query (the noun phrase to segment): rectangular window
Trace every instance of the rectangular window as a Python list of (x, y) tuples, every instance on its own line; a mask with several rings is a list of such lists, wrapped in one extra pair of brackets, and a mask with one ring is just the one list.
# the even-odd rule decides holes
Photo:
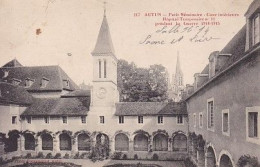
[(183, 116), (182, 115), (178, 115), (177, 118), (177, 124), (183, 124)]
[(62, 116), (62, 120), (63, 124), (67, 124), (67, 116)]
[(163, 124), (163, 116), (158, 116), (158, 124)]
[(138, 122), (139, 124), (143, 124), (143, 116), (138, 116)]
[(101, 78), (101, 60), (99, 60), (99, 78)]
[(107, 73), (106, 69), (107, 70), (106, 68), (107, 64), (105, 59), (104, 64), (104, 78), (106, 78)]
[(199, 113), (199, 127), (202, 128), (203, 126), (203, 114), (201, 113)]
[(81, 116), (81, 123), (86, 124), (86, 116)]
[(252, 138), (258, 137), (258, 112), (248, 112), (248, 136)]
[(259, 36), (260, 31), (259, 20), (260, 22), (259, 17), (259, 15), (257, 15), (253, 20), (253, 44), (257, 44), (260, 40), (260, 34)]
[(211, 129), (209, 128), (214, 128), (214, 104), (212, 99), (210, 102), (209, 100), (207, 104), (208, 118), (208, 128)]
[(119, 116), (119, 124), (123, 124), (124, 122), (124, 116)]
[(224, 134), (228, 134), (229, 132), (229, 110), (222, 110), (222, 131)]
[(49, 124), (49, 117), (47, 116), (44, 117), (44, 122), (45, 124)]
[(17, 116), (12, 116), (12, 124), (17, 124)]
[(193, 114), (193, 119), (194, 127), (196, 127), (196, 113)]
[(105, 122), (104, 116), (100, 116), (100, 123), (102, 124), (106, 123)]
[(26, 119), (28, 124), (31, 124), (31, 117), (27, 117)]

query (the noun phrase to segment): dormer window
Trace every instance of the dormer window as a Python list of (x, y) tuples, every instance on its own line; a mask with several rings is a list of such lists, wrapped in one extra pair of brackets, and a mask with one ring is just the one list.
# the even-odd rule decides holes
[(12, 80), (12, 84), (15, 85), (19, 85), (21, 82), (21, 80), (13, 78)]
[(260, 42), (260, 28), (259, 24), (260, 20), (259, 14), (258, 14), (253, 18), (252, 23), (252, 27), (253, 25), (252, 32), (253, 34), (252, 35), (253, 45), (258, 44), (256, 43)]
[(4, 76), (1, 78), (5, 78), (9, 75), (9, 71), (5, 70), (2, 72), (4, 72)]
[(68, 87), (70, 86), (69, 81), (70, 80), (63, 80), (65, 86)]
[(26, 78), (25, 83), (25, 87), (29, 87), (33, 85), (32, 84), (34, 83), (34, 80), (29, 78)]
[(46, 78), (44, 77), (43, 76), (41, 83), (41, 88), (45, 88), (47, 85), (49, 81), (50, 80)]

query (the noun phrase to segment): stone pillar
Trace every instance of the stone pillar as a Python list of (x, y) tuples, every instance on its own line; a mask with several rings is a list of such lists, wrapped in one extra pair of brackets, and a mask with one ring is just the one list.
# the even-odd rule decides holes
[(173, 143), (171, 138), (169, 136), (168, 141), (168, 151), (171, 152), (172, 150), (172, 145)]
[(18, 151), (24, 151), (25, 149), (25, 139), (23, 135), (22, 134), (18, 140)]
[(53, 139), (53, 151), (55, 155), (57, 153), (60, 152), (60, 144), (59, 137), (57, 134)]
[(150, 152), (154, 150), (153, 145), (153, 136), (149, 137), (151, 138), (148, 137), (148, 152)]
[(114, 139), (111, 139), (110, 141), (110, 145), (109, 146), (112, 153), (115, 151), (115, 143)]
[(129, 142), (129, 152), (134, 152), (134, 141), (130, 139)]
[(76, 154), (78, 151), (78, 142), (77, 138), (73, 139), (72, 140), (72, 154)]
[(36, 152), (38, 152), (42, 151), (42, 140), (41, 136), (38, 136), (36, 139), (36, 149), (35, 147)]

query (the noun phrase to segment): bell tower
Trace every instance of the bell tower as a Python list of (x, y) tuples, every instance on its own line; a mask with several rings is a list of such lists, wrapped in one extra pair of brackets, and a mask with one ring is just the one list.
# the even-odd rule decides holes
[(119, 102), (119, 94), (117, 88), (117, 58), (116, 58), (114, 49), (110, 33), (106, 15), (106, 9), (104, 9), (104, 14), (102, 23), (99, 32), (96, 44), (94, 49), (92, 53), (91, 52), (93, 59), (93, 79), (92, 102), (92, 106), (102, 107), (105, 106), (109, 107), (110, 106), (114, 106), (116, 102)]

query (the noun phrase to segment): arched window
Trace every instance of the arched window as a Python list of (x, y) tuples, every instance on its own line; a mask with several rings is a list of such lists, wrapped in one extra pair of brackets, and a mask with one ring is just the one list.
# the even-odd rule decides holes
[(208, 147), (206, 154), (206, 166), (209, 167), (216, 167), (216, 157), (214, 151), (212, 147)]
[(7, 152), (13, 152), (18, 150), (18, 141), (19, 135), (13, 134), (15, 135), (10, 135), (5, 144), (6, 145), (5, 150)]
[(173, 151), (187, 151), (187, 137), (183, 134), (178, 134), (174, 136), (173, 141)]
[(25, 150), (35, 150), (35, 139), (33, 135), (28, 133), (24, 135), (25, 141)]
[(166, 135), (162, 134), (158, 134), (154, 136), (153, 141), (153, 145), (154, 151), (167, 151), (168, 149), (168, 137)]
[(60, 140), (60, 150), (71, 150), (72, 146), (71, 142), (71, 138), (68, 134), (64, 133), (59, 136)]
[(53, 150), (53, 139), (51, 135), (49, 134), (43, 134), (42, 137), (42, 150)]
[(84, 134), (79, 134), (78, 137), (78, 150), (81, 151), (90, 151), (90, 150), (91, 144), (90, 146), (91, 142), (90, 144), (90, 138), (87, 134), (83, 133)]
[(118, 134), (115, 136), (115, 150), (118, 151), (128, 151), (129, 149), (129, 138), (127, 137), (128, 136), (122, 133)]
[(101, 60), (99, 60), (99, 78), (101, 78), (101, 67), (102, 63), (101, 65)]
[(148, 137), (146, 135), (142, 134), (137, 134), (134, 138), (134, 151), (148, 151)]
[(229, 157), (229, 156), (226, 155), (224, 154), (221, 156), (220, 163), (219, 167), (233, 167), (231, 160)]
[(105, 59), (104, 61), (104, 78), (108, 77), (107, 76), (107, 63)]

